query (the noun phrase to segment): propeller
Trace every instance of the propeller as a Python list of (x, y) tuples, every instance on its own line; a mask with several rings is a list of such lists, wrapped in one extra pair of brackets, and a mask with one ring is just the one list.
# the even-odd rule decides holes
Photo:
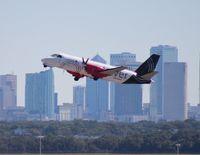
[(85, 62), (84, 58), (82, 58), (82, 64), (86, 66), (89, 60), (89, 58), (87, 58)]

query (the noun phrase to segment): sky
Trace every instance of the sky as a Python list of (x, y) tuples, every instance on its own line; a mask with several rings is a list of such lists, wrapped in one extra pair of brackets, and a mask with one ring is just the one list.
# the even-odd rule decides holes
[[(0, 0), (0, 74), (16, 74), (18, 79), (18, 94), (17, 98), (18, 105), (24, 105), (25, 95), (25, 74), (43, 71), (44, 69), (41, 62), (42, 58), (48, 57), (52, 54), (61, 52), (83, 57), (90, 58), (94, 57), (97, 53), (105, 59), (109, 64), (109, 57), (111, 53), (131, 52), (136, 54), (138, 61), (144, 61), (150, 54), (150, 47), (160, 45), (172, 45), (178, 48), (179, 61), (187, 63), (188, 74), (187, 89), (188, 87), (187, 97), (187, 101), (193, 104), (198, 103), (199, 97), (199, 64), (200, 42), (200, 0), (103, 0), (19, 0), (15, 1), (11, 0)], [(82, 79), (78, 82), (74, 82), (73, 78), (69, 74), (58, 69), (54, 69), (55, 77), (55, 88), (59, 96), (59, 104), (66, 102), (72, 102), (72, 87), (75, 85), (85, 85), (85, 79)], [(143, 96), (145, 102), (149, 102), (149, 92), (146, 85)]]

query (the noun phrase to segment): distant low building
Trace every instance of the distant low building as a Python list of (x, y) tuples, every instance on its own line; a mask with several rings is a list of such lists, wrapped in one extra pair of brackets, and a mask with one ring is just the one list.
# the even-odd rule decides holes
[(4, 75), (0, 75), (0, 110), (4, 110), (15, 109), (17, 106), (17, 76), (15, 75), (8, 74)]
[(73, 114), (74, 110), (74, 105), (70, 103), (63, 103), (63, 105), (60, 105), (59, 108), (59, 120), (62, 121), (70, 121), (74, 119), (74, 112)]
[(196, 105), (198, 106), (190, 106), (189, 104), (188, 109), (188, 118), (191, 119), (200, 120), (200, 104)]
[(150, 113), (150, 103), (143, 103), (142, 107), (143, 115), (148, 115), (149, 117)]
[(149, 119), (150, 118), (146, 115), (121, 115), (123, 116), (118, 116), (116, 121), (123, 122), (133, 123), (141, 121), (148, 121)]
[(85, 87), (81, 86), (76, 86), (74, 87), (73, 88), (73, 99), (74, 111), (75, 109), (74, 114), (74, 118), (77, 119), (82, 119), (84, 118), (85, 108)]
[(29, 114), (25, 111), (24, 107), (15, 107), (17, 108), (9, 109), (1, 111), (0, 116), (0, 120), (5, 121), (17, 121), (28, 120)]

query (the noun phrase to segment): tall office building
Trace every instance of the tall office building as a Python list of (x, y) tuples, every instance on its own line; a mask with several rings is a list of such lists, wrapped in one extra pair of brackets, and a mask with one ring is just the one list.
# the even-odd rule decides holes
[(43, 71), (39, 73), (32, 73), (26, 74), (26, 78), (25, 95), (25, 107), (26, 111), (32, 114), (40, 114), (40, 116), (44, 119), (54, 119), (55, 115), (54, 93), (54, 76), (53, 71), (52, 69), (48, 69), (50, 70)]
[(199, 99), (198, 104), (200, 104), (200, 54), (199, 57)]
[(59, 113), (58, 100), (58, 93), (54, 93), (54, 110), (55, 114), (58, 114)]
[(187, 119), (187, 111), (188, 113), (187, 106), (186, 98), (187, 76), (186, 78), (187, 72), (187, 68), (186, 63), (172, 62), (170, 63), (165, 63), (164, 68), (165, 72), (164, 73), (164, 107), (163, 109), (164, 119), (168, 121), (183, 120)]
[(164, 83), (165, 85), (164, 76), (165, 71), (164, 68), (164, 64), (167, 62), (177, 62), (178, 60), (178, 50), (177, 48), (173, 46), (163, 45), (158, 45), (160, 46), (152, 47), (150, 50), (150, 54), (156, 54), (160, 55), (160, 58), (157, 65), (156, 69), (158, 72), (158, 74), (157, 75), (153, 77), (153, 79), (155, 82), (151, 84), (150, 89), (150, 116), (152, 120), (156, 121), (159, 119), (163, 119), (164, 98)]
[[(108, 112), (108, 97), (109, 93), (108, 88), (108, 82), (100, 79), (96, 81), (92, 80), (94, 79), (87, 78), (86, 81), (86, 107), (87, 115), (88, 119), (97, 120), (105, 120)], [(103, 58), (98, 55), (96, 55), (92, 60), (103, 63), (105, 64), (106, 62)]]
[(83, 117), (85, 110), (85, 87), (81, 86), (77, 86), (73, 87), (73, 101), (75, 112), (74, 111), (75, 117), (75, 119), (83, 119)]
[(3, 90), (0, 86), (0, 111), (3, 110)]
[[(110, 100), (110, 108), (116, 117), (124, 115), (141, 115), (142, 113), (142, 85), (136, 85), (138, 84), (132, 85), (125, 85), (113, 83), (111, 81), (110, 90), (111, 97)], [(116, 54), (111, 54), (110, 57), (110, 61), (111, 65), (118, 66), (125, 66), (134, 71), (135, 70), (138, 68), (141, 63), (140, 62), (136, 62), (136, 55), (131, 53), (125, 52), (124, 53)]]
[(15, 109), (17, 105), (17, 76), (15, 75), (8, 74), (6, 75), (0, 75), (0, 110), (4, 110)]

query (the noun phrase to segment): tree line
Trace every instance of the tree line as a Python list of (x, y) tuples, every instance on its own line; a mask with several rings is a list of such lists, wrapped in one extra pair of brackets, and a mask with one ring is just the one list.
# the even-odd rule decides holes
[(162, 121), (157, 123), (147, 121), (143, 121), (136, 123), (123, 123), (111, 122), (107, 123), (103, 122), (74, 120), (76, 121), (61, 122), (53, 121), (44, 122), (36, 121), (6, 122), (0, 122), (0, 153), (39, 153), (39, 140), (37, 136), (45, 136), (42, 140), (42, 152), (47, 153), (92, 153), (96, 152), (117, 153), (172, 153), (176, 152), (176, 144), (181, 144), (180, 151), (182, 153), (200, 153), (200, 122), (198, 121), (192, 120), (169, 122)]

